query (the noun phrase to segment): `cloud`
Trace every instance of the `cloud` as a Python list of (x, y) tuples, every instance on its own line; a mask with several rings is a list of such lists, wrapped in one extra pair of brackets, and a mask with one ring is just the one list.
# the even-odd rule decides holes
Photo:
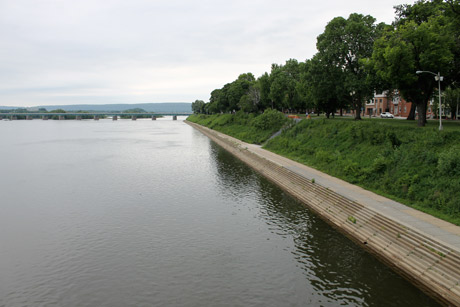
[(2, 47), (0, 51), (0, 105), (33, 106), (49, 100), (60, 104), (83, 103), (122, 103), (207, 100), (212, 90), (236, 79), (240, 73), (251, 72), (258, 76), (269, 70), (272, 63), (282, 63), (291, 57), (302, 61), (311, 57), (316, 51), (316, 38), (323, 30), (328, 21), (337, 15), (346, 17), (353, 12), (373, 15), (380, 21), (391, 22), (393, 18), (393, 2), (386, 0), (372, 3), (372, 8), (368, 1), (326, 1), (318, 2), (291, 0), (282, 1), (262, 0), (245, 1), (201, 0), (196, 1), (162, 0), (153, 1), (141, 0), (122, 1), (114, 0), (2, 0), (0, 4), (0, 34), (2, 38)]

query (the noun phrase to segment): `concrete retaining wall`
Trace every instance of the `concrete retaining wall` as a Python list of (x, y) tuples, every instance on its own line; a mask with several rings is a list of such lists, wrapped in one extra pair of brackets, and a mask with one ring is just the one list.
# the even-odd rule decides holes
[(205, 127), (187, 121), (185, 122), (199, 130), (215, 142), (299, 200), (334, 227), (424, 291), (445, 305), (460, 306), (460, 253), (449, 246), (412, 228), (402, 225), (371, 209), (334, 192), (247, 149), (242, 142)]

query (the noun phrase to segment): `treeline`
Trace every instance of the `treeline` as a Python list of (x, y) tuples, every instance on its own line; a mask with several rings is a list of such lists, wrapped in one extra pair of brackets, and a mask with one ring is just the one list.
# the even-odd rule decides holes
[(303, 63), (291, 58), (283, 64), (272, 64), (270, 71), (257, 78), (251, 73), (243, 73), (234, 81), (212, 91), (208, 103), (197, 99), (192, 105), (192, 110), (196, 113), (216, 114), (241, 111), (248, 112), (261, 112), (268, 108), (284, 111), (297, 112), (311, 110), (325, 113), (327, 117), (338, 110), (347, 109), (354, 109), (355, 119), (360, 119), (362, 107), (373, 97), (375, 91), (386, 91), (391, 95), (397, 91), (407, 101), (412, 102), (413, 107), (408, 118), (414, 121), (417, 109), (419, 126), (425, 126), (428, 102), (437, 94), (438, 81), (431, 73), (440, 74), (444, 77), (441, 83), (446, 94), (444, 98), (447, 106), (455, 113), (458, 104), (460, 77), (460, 0), (422, 0), (410, 5), (400, 5), (395, 7), (395, 21), (390, 25), (379, 23), (372, 16), (353, 13), (346, 19), (342, 17), (336, 17), (329, 22), (324, 31), (317, 39), (317, 53)]

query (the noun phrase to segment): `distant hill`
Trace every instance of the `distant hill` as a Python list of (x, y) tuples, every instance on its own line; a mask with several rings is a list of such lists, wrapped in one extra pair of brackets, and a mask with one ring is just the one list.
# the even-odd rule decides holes
[[(191, 103), (142, 103), (140, 104), (113, 104), (91, 105), (47, 105), (41, 106), (27, 107), (27, 109), (32, 109), (44, 108), (48, 111), (59, 109), (62, 109), (66, 111), (107, 111), (111, 112), (116, 111), (124, 111), (130, 109), (141, 108), (148, 112), (169, 113), (191, 113)], [(12, 109), (16, 109), (20, 107), (0, 106), (0, 109), (8, 110)]]

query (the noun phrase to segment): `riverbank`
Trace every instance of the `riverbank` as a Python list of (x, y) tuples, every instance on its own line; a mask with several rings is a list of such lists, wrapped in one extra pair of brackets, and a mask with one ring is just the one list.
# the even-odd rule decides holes
[(444, 304), (460, 306), (460, 227), (456, 226), (340, 180), (298, 163), (265, 150), (256, 145), (245, 143), (229, 136), (190, 122), (186, 122), (202, 132), (218, 144), (298, 199), (333, 226), (426, 292)]
[[(439, 132), (436, 125), (415, 129), (410, 121), (405, 121), (382, 119), (365, 119), (358, 121), (346, 118), (326, 119), (314, 116), (309, 120), (300, 120), (295, 125), (286, 118), (278, 119), (276, 128), (283, 126), (283, 133), (273, 138), (268, 139), (276, 131), (265, 129), (273, 125), (258, 126), (256, 121), (265, 122), (266, 113), (260, 115), (239, 113), (236, 114), (200, 115), (189, 116), (188, 120), (215, 130), (249, 143), (258, 144), (264, 143), (264, 148), (295, 161), (299, 162), (346, 181), (424, 212), (460, 226), (460, 145), (460, 124), (452, 122), (446, 123), (444, 131)], [(256, 142), (247, 135), (258, 135), (267, 137)]]

